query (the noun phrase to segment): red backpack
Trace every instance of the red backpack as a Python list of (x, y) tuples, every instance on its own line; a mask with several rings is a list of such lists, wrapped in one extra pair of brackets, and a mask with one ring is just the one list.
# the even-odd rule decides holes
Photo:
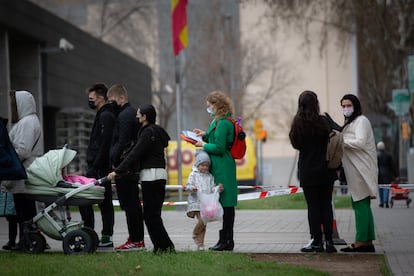
[(232, 144), (230, 148), (230, 152), (233, 158), (236, 159), (241, 159), (245, 156), (246, 150), (246, 135), (240, 123), (240, 117), (237, 122), (232, 118), (228, 117), (225, 118), (232, 123), (234, 127), (234, 139)]

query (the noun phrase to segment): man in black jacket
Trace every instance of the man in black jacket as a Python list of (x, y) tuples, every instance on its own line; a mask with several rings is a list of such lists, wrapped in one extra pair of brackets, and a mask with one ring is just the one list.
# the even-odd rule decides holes
[[(127, 173), (116, 178), (116, 185), (118, 197), (121, 207), (125, 212), (129, 236), (125, 243), (115, 248), (118, 251), (128, 251), (145, 249), (144, 236), (144, 229), (142, 208), (140, 200), (138, 183), (139, 177), (134, 173)], [(139, 123), (136, 119), (136, 109), (132, 107), (128, 101), (128, 94), (126, 88), (119, 84), (115, 84), (108, 90), (108, 101), (118, 106), (119, 110), (112, 142), (110, 157), (113, 168), (116, 168), (122, 161), (126, 152), (135, 144), (139, 127)]]
[[(111, 170), (111, 166), (109, 158), (109, 154), (114, 126), (116, 117), (116, 111), (113, 105), (107, 102), (107, 88), (103, 83), (99, 83), (92, 86), (88, 89), (88, 104), (90, 108), (97, 111), (94, 121), (90, 136), (89, 144), (87, 150), (87, 164), (88, 164), (86, 176), (98, 179), (106, 176)], [(113, 247), (112, 239), (114, 224), (114, 210), (112, 200), (112, 192), (111, 183), (105, 183), (105, 189), (104, 200), (98, 205), (101, 211), (102, 223), (101, 239), (98, 247)], [(94, 213), (91, 205), (87, 206), (82, 206), (79, 208), (83, 220), (86, 227), (94, 228)]]

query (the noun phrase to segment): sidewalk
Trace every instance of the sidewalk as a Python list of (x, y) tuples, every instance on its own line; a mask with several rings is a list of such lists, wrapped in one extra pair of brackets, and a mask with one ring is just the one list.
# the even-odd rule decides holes
[[(300, 249), (309, 239), (307, 216), (306, 210), (246, 210), (236, 211), (235, 231), (234, 235), (235, 243), (234, 252), (263, 253), (300, 253)], [(378, 254), (385, 253), (393, 275), (412, 275), (414, 271), (414, 208), (406, 208), (403, 202), (396, 202), (393, 208), (387, 209), (379, 208), (376, 201), (373, 201), (373, 209), (376, 227), (377, 239), (374, 243)], [(195, 250), (191, 235), (195, 221), (187, 217), (184, 211), (163, 211), (164, 223), (169, 234), (175, 245), (177, 251)], [(353, 210), (347, 209), (337, 209), (335, 213), (339, 236), (349, 243), (354, 241), (355, 230)], [(125, 242), (128, 236), (124, 213), (116, 211), (115, 220), (115, 229), (114, 242), (116, 246)], [(218, 238), (218, 230), (222, 228), (220, 222), (208, 223), (205, 241), (207, 247), (214, 245)], [(7, 243), (7, 222), (4, 218), (0, 218), (0, 245)], [(59, 251), (63, 253), (61, 241), (46, 238), (53, 251)], [(145, 242), (148, 250), (152, 250), (152, 244), (147, 233), (145, 233)], [(101, 229), (100, 220), (100, 213), (95, 213), (96, 229)], [(79, 213), (72, 213), (73, 220), (80, 220)], [(343, 248), (339, 244), (336, 249)]]

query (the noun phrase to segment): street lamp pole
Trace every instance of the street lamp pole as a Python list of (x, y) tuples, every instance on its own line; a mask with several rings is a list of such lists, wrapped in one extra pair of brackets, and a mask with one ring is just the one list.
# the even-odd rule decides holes
[(233, 70), (234, 72), (233, 63), (233, 43), (232, 22), (232, 18), (233, 18), (231, 14), (227, 13), (224, 17), (226, 21), (227, 28), (227, 38), (226, 47), (228, 55), (229, 63), (229, 93), (231, 101), (232, 101), (233, 109), (234, 114), (236, 114), (236, 103), (234, 97), (234, 85)]
[[(177, 123), (176, 121), (177, 129), (177, 179), (178, 181), (177, 185), (182, 185), (182, 158), (181, 139), (180, 134), (182, 129), (181, 122), (182, 115), (181, 114), (181, 104), (180, 81), (180, 73), (181, 71), (179, 59), (180, 56), (176, 56), (175, 61), (175, 78), (176, 86), (175, 84), (176, 96), (176, 111)], [(179, 201), (183, 200), (182, 199), (182, 189), (179, 189)]]

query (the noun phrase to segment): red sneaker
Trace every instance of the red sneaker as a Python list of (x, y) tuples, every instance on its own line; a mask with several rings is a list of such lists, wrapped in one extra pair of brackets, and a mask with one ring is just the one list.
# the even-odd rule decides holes
[(129, 237), (128, 240), (123, 244), (122, 245), (115, 248), (115, 251), (136, 251), (145, 250), (145, 245), (144, 241), (134, 242), (131, 241)]

